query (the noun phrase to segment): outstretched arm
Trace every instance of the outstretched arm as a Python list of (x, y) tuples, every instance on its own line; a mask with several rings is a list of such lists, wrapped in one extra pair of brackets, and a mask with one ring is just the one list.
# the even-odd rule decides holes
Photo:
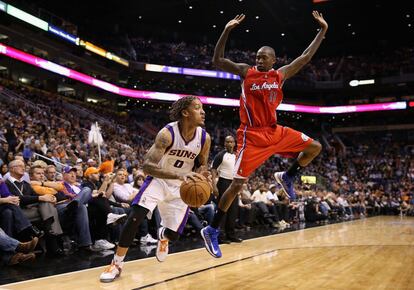
[(239, 75), (240, 77), (244, 78), (247, 72), (249, 65), (242, 63), (235, 63), (229, 59), (224, 58), (224, 53), (225, 47), (230, 31), (243, 21), (246, 15), (242, 14), (235, 17), (235, 18), (228, 22), (217, 43), (215, 47), (214, 53), (212, 61), (214, 66), (224, 71)]
[(317, 11), (313, 11), (312, 14), (315, 19), (319, 24), (321, 28), (320, 30), (314, 39), (304, 52), (297, 58), (289, 64), (284, 66), (279, 69), (282, 73), (285, 80), (293, 76), (309, 62), (318, 49), (325, 35), (328, 28), (328, 24), (324, 19), (321, 13)]

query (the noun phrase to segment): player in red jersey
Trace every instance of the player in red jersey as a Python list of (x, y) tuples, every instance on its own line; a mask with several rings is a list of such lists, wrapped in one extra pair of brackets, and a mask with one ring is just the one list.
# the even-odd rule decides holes
[(245, 14), (238, 15), (227, 24), (216, 45), (213, 58), (213, 64), (224, 71), (239, 75), (242, 81), (242, 91), (240, 99), (240, 118), (241, 124), (237, 132), (238, 149), (233, 182), (223, 195), (220, 201), (215, 215), (212, 224), (202, 229), (201, 234), (204, 240), (207, 251), (213, 256), (217, 258), (221, 257), (221, 252), (217, 242), (218, 230), (219, 225), (228, 208), (241, 189), (248, 176), (266, 160), (275, 154), (287, 157), (298, 157), (286, 172), (276, 172), (274, 176), (285, 192), (291, 199), (295, 198), (293, 183), (294, 178), (301, 168), (307, 166), (320, 152), (322, 147), (320, 143), (300, 132), (277, 124), (276, 110), (283, 98), (282, 88), (285, 81), (293, 76), (304, 66), (309, 62), (319, 47), (326, 33), (328, 26), (322, 15), (318, 11), (313, 11), (312, 15), (319, 25), (320, 29), (315, 38), (302, 54), (290, 63), (275, 70), (272, 68), (276, 61), (275, 51), (271, 47), (263, 46), (256, 53), (256, 67), (243, 63), (236, 63), (224, 57), (225, 45), (230, 31), (244, 20)]

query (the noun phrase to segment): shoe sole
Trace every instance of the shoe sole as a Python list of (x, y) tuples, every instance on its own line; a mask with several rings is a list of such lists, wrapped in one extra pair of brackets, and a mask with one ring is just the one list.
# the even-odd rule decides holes
[(221, 256), (220, 257), (215, 255), (210, 249), (208, 245), (208, 241), (207, 243), (204, 233), (204, 230), (201, 230), (200, 233), (204, 241), (206, 250), (207, 250), (209, 254), (215, 258), (220, 258)]
[(279, 185), (280, 185), (285, 194), (287, 195), (289, 199), (291, 198), (287, 191), (286, 191), (282, 181), (280, 179), (276, 174), (275, 172), (274, 177)]
[(116, 278), (110, 279), (100, 279), (100, 282), (107, 283), (111, 283), (112, 282), (119, 277), (121, 276), (119, 274), (114, 277)]
[(156, 257), (157, 261), (161, 263), (165, 261), (165, 259), (163, 260), (159, 259), (159, 258), (156, 254)]

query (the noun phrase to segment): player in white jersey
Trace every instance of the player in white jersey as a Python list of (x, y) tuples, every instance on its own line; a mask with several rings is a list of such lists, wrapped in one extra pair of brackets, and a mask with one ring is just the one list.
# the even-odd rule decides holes
[[(173, 121), (158, 132), (154, 143), (146, 155), (143, 170), (148, 175), (131, 205), (132, 210), (122, 231), (116, 253), (111, 263), (100, 276), (100, 282), (111, 282), (120, 276), (125, 256), (141, 222), (147, 215), (151, 217), (153, 209), (158, 206), (162, 220), (161, 227), (158, 231), (158, 242), (156, 254), (158, 261), (164, 261), (168, 253), (168, 242), (177, 240), (186, 223), (189, 210), (188, 205), (181, 200), (179, 190), (182, 181), (202, 179), (208, 174), (207, 165), (211, 141), (209, 134), (199, 126), (204, 126), (205, 114), (202, 104), (198, 98), (193, 96), (189, 96), (176, 101), (172, 106), (170, 117)], [(194, 167), (198, 168), (198, 173), (192, 171)]]

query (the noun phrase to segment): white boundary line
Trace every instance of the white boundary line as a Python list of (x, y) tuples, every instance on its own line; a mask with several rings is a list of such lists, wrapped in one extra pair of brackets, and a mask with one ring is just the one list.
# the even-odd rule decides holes
[[(364, 221), (367, 219), (359, 219), (355, 220), (330, 224), (297, 230), (286, 232), (273, 234), (265, 236), (245, 240), (245, 242), (267, 238), (272, 237), (276, 235), (289, 234), (301, 231), (316, 229), (323, 227), (334, 226), (343, 224), (347, 223), (351, 223)], [(87, 269), (64, 273), (51, 276), (43, 277), (22, 281), (12, 283), (3, 285), (0, 285), (0, 290), (3, 289), (2, 287), (17, 285), (25, 283), (31, 282), (48, 279), (67, 275), (71, 275), (75, 273), (79, 273), (104, 267), (106, 266), (100, 266), (96, 267)], [(205, 251), (204, 247), (170, 254), (169, 256), (197, 251), (201, 250)], [(156, 259), (155, 256), (125, 262), (126, 265), (133, 262), (137, 262), (150, 259)], [(226, 247), (231, 245), (220, 245)], [(377, 216), (368, 219), (377, 218)]]

